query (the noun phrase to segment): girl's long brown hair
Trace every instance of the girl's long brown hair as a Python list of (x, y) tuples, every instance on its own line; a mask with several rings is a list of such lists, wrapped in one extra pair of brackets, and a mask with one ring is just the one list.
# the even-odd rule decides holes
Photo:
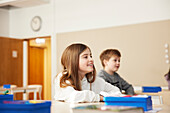
[[(75, 44), (73, 44), (67, 47), (64, 51), (61, 58), (61, 63), (63, 67), (62, 76), (60, 79), (60, 87), (64, 88), (68, 86), (72, 86), (75, 90), (77, 90), (81, 91), (81, 82), (79, 74), (78, 76), (79, 62), (79, 57), (82, 52), (88, 48), (89, 50), (91, 49), (87, 46), (83, 44), (77, 43)], [(93, 83), (96, 77), (96, 71), (94, 65), (93, 68), (93, 72), (88, 73), (85, 75), (87, 79), (87, 80), (89, 83)], [(65, 81), (67, 81), (68, 79), (69, 83)]]

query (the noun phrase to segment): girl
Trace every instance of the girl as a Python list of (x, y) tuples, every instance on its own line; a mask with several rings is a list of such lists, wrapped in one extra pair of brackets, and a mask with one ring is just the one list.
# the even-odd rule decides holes
[(81, 102), (96, 102), (103, 101), (103, 96), (110, 96), (108, 95), (116, 96), (120, 96), (121, 94), (120, 90), (116, 87), (111, 85), (110, 84), (105, 82), (102, 78), (96, 77), (96, 71), (94, 65), (90, 48), (83, 44), (77, 43), (69, 46), (65, 49), (62, 55), (61, 59), (61, 63), (63, 67), (63, 72), (59, 73), (55, 80), (55, 97), (54, 95), (55, 100), (59, 100), (67, 102), (72, 102), (76, 103)]

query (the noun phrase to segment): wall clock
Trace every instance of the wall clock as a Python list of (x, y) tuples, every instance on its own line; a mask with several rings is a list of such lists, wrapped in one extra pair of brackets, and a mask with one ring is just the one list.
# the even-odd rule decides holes
[(36, 16), (32, 18), (31, 23), (31, 28), (33, 31), (37, 31), (36, 32), (40, 30), (42, 25), (42, 20), (40, 16)]

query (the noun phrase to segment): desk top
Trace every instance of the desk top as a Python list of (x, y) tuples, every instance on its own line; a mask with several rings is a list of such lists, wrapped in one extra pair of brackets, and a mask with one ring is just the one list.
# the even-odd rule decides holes
[(170, 113), (170, 106), (168, 105), (163, 105), (165, 104), (161, 105), (154, 105), (153, 108), (161, 108), (163, 109), (158, 112), (159, 113)]
[(72, 113), (72, 109), (71, 108), (73, 107), (87, 105), (95, 105), (93, 104), (97, 105), (96, 104), (100, 105), (104, 105), (104, 103), (96, 102), (98, 103), (82, 103), (76, 104), (64, 102), (56, 101), (52, 101), (51, 109), (51, 113)]
[(37, 90), (37, 88), (24, 87), (16, 87), (12, 88), (0, 88), (0, 91), (4, 91), (8, 90), (10, 91), (13, 90), (11, 91), (24, 90)]
[(170, 90), (162, 90), (161, 92), (155, 93), (144, 93), (140, 91), (139, 91), (135, 93), (140, 94), (145, 95), (143, 94), (154, 96), (159, 95), (157, 96), (162, 96), (163, 102), (163, 104), (168, 105), (169, 105), (170, 108)]
[[(95, 104), (104, 105), (104, 103), (99, 103), (101, 102), (95, 103), (83, 103), (75, 104), (63, 102), (56, 101), (52, 101), (51, 112), (52, 113), (72, 113), (72, 109), (71, 108), (76, 106), (91, 105), (95, 105), (93, 104), (97, 105)], [(162, 110), (157, 113), (170, 113), (170, 106), (166, 105), (154, 105), (153, 108), (162, 108)]]

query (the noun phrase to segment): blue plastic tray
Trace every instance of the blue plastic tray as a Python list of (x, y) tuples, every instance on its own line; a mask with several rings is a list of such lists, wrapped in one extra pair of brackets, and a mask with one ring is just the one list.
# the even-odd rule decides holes
[(5, 95), (0, 95), (0, 103), (3, 103), (4, 100), (12, 101), (13, 99), (13, 95), (9, 94)]
[(37, 103), (21, 104), (0, 104), (0, 113), (50, 113), (51, 105), (51, 101), (47, 101), (42, 103)]
[(143, 92), (150, 93), (157, 93), (161, 91), (162, 91), (161, 87), (157, 86), (159, 87), (147, 86), (143, 86), (142, 89)]
[(105, 105), (109, 105), (122, 106), (130, 106), (139, 107), (143, 107), (144, 111), (152, 110), (152, 103), (151, 96), (147, 96), (149, 97), (104, 97), (104, 99)]
[(11, 88), (11, 85), (9, 84), (4, 84), (3, 86), (4, 90), (6, 88), (7, 89)]

